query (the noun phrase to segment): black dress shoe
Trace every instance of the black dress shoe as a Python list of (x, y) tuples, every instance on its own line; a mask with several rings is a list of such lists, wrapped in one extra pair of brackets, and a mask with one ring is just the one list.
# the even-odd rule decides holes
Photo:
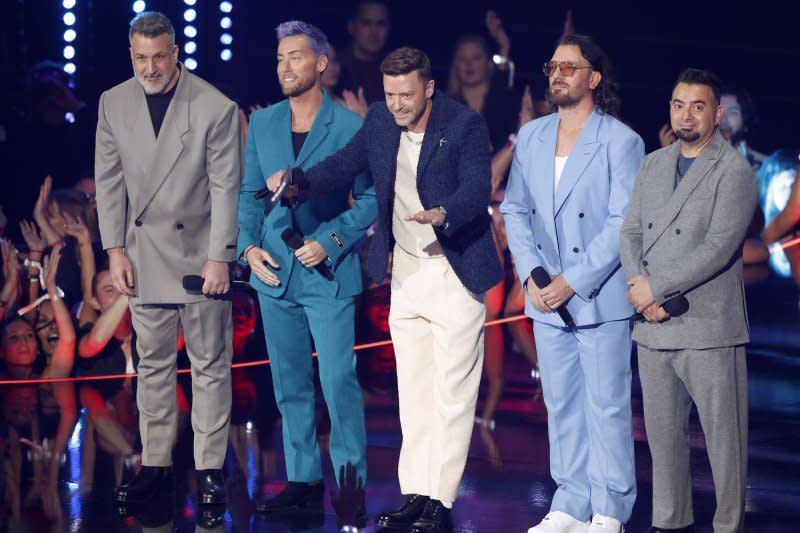
[(164, 499), (174, 491), (174, 476), (172, 467), (162, 467), (142, 466), (139, 472), (129, 483), (121, 485), (117, 490), (116, 495), (117, 504), (129, 504), (144, 503), (155, 500)]
[(432, 499), (427, 503), (423, 512), (419, 518), (411, 526), (410, 533), (453, 533), (453, 525), (451, 517), (451, 510), (443, 506), (442, 502)]
[(196, 514), (196, 524), (198, 528), (207, 529), (209, 530), (219, 528), (222, 524), (226, 508), (224, 504), (202, 504), (198, 506)]
[(650, 527), (647, 531), (647, 533), (693, 533), (695, 532), (693, 524), (680, 528), (661, 528), (654, 526)]
[(392, 529), (402, 529), (407, 528), (422, 515), (429, 500), (428, 496), (413, 494), (409, 494), (400, 508), (395, 511), (389, 511), (380, 513), (375, 521), (380, 527)]
[(256, 512), (262, 515), (291, 513), (301, 511), (308, 513), (323, 513), (324, 485), (321, 479), (320, 481), (312, 483), (302, 482), (294, 482), (290, 481), (286, 487), (275, 497), (267, 500), (256, 506)]
[(197, 470), (198, 496), (198, 504), (202, 505), (225, 504), (226, 500), (226, 494), (222, 470), (214, 469)]

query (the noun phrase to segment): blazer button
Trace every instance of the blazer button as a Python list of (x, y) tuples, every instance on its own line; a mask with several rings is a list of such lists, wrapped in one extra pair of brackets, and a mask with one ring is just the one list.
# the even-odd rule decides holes
[(680, 229), (676, 229), (675, 232), (675, 233), (679, 235), (681, 232), (681, 230)]
[(648, 229), (652, 229), (652, 224), (653, 226), (652, 222), (650, 223), (648, 223)]
[(178, 223), (177, 225), (176, 223), (176, 230), (182, 230), (184, 229), (184, 225), (182, 223)]
[(584, 213), (579, 213), (579, 218), (584, 218)]
[(142, 221), (137, 219), (135, 222), (135, 226), (139, 227), (143, 225)]
[(541, 250), (542, 248), (540, 244), (537, 244), (537, 249)]
[(573, 251), (574, 253), (578, 253), (579, 252), (579, 248), (575, 247), (574, 246)]
[(642, 263), (643, 266), (646, 267), (648, 266), (648, 262), (647, 260), (643, 260)]
[(532, 209), (532, 214), (535, 215), (536, 213), (536, 209)]

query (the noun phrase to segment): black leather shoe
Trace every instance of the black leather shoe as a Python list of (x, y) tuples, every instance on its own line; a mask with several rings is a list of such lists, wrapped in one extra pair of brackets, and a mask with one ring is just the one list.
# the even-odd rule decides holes
[(222, 524), (226, 508), (224, 504), (202, 504), (197, 506), (196, 517), (196, 524), (198, 528), (210, 530), (219, 528)]
[(693, 524), (688, 526), (680, 528), (661, 528), (654, 526), (650, 527), (647, 531), (647, 533), (693, 533), (695, 532)]
[(451, 517), (451, 510), (443, 506), (442, 502), (432, 499), (427, 503), (423, 512), (417, 521), (412, 524), (410, 529), (410, 533), (453, 533), (453, 525)]
[(198, 504), (202, 505), (221, 504), (225, 504), (226, 500), (226, 494), (222, 470), (212, 469), (207, 470), (197, 470), (198, 496)]
[(287, 486), (275, 497), (267, 500), (256, 506), (256, 512), (262, 515), (292, 513), (299, 511), (306, 513), (323, 513), (324, 485), (321, 479), (320, 481), (312, 483), (302, 482), (289, 482)]
[(172, 467), (160, 467), (142, 466), (139, 472), (129, 483), (121, 485), (117, 490), (116, 495), (117, 504), (129, 504), (144, 503), (158, 499), (163, 499), (174, 490), (174, 475)]
[(394, 511), (383, 512), (378, 515), (376, 522), (380, 527), (392, 529), (403, 529), (408, 527), (421, 516), (429, 500), (428, 496), (413, 494), (409, 494), (400, 508)]

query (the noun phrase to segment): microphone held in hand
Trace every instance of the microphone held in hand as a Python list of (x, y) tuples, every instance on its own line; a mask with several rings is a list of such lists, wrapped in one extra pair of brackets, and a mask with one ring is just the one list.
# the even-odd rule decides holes
[[(293, 228), (287, 228), (281, 233), (281, 237), (291, 251), (295, 251), (302, 247), (305, 243), (302, 235)], [(313, 267), (326, 279), (331, 281), (334, 280), (334, 275), (326, 264), (322, 262)]]
[(279, 188), (273, 193), (265, 186), (254, 194), (257, 200), (264, 200), (265, 206), (265, 216), (269, 214), (276, 205), (281, 202), (288, 187), (292, 186), (292, 166), (288, 165), (282, 176), (282, 182)]
[[(540, 266), (533, 269), (530, 275), (534, 283), (539, 289), (543, 289), (551, 283), (551, 278), (547, 271), (542, 267)], [(556, 309), (556, 311), (569, 329), (575, 329), (576, 327), (575, 323), (570, 313), (566, 308), (566, 302)]]
[[(669, 313), (670, 317), (677, 317), (685, 313), (689, 310), (689, 303), (687, 299), (684, 295), (679, 295), (664, 302), (662, 306), (667, 313)], [(630, 317), (635, 320), (645, 320), (645, 319), (642, 313), (636, 313)]]
[[(199, 275), (185, 275), (182, 279), (182, 286), (187, 293), (194, 294), (201, 294), (205, 279)], [(238, 286), (249, 287), (248, 282), (231, 279), (231, 286), (234, 287)]]

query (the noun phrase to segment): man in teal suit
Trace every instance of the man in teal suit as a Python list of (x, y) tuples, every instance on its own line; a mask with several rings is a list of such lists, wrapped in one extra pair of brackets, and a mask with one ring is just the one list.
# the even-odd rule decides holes
[[(318, 354), (320, 379), (331, 419), (330, 450), (335, 472), (348, 463), (355, 465), (357, 476), (366, 479), (366, 443), (363, 402), (355, 372), (354, 337), (354, 298), (362, 289), (360, 266), (352, 247), (378, 215), (375, 194), (368, 174), (359, 175), (351, 190), (356, 203), (349, 207), (350, 187), (343, 187), (293, 210), (278, 205), (265, 216), (264, 204), (254, 196), (265, 185), (265, 175), (282, 166), (308, 168), (342, 148), (361, 127), (362, 119), (331, 100), (319, 83), (327, 65), (329, 45), (326, 36), (316, 27), (298, 20), (278, 25), (277, 75), (286, 100), (252, 114), (248, 133), (244, 176), (240, 199), (238, 251), (252, 270), (251, 284), (258, 292), (277, 403), (283, 418), (283, 440), (289, 485), (276, 497), (261, 503), (256, 510), (262, 514), (321, 511), (324, 496), (320, 458), (315, 429), (314, 391), (310, 336), (313, 336)], [(304, 244), (292, 252), (281, 237), (290, 228), (303, 235)], [(326, 279), (315, 267), (322, 264), (333, 273), (333, 279)]]

